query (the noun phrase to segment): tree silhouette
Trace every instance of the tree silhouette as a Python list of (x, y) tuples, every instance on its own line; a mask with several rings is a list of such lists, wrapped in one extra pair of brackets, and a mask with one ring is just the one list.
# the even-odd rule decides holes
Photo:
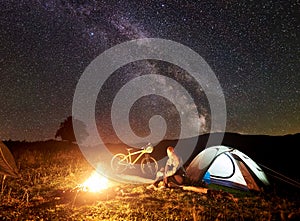
[(63, 140), (71, 142), (75, 142), (75, 141), (79, 142), (83, 140), (88, 136), (88, 132), (86, 130), (86, 125), (82, 122), (80, 120), (74, 119), (74, 122), (79, 132), (77, 135), (80, 135), (77, 137), (77, 141), (76, 139), (74, 132), (73, 125), (73, 120), (72, 116), (70, 116), (60, 124), (60, 126), (55, 135), (55, 139), (56, 138), (60, 137)]

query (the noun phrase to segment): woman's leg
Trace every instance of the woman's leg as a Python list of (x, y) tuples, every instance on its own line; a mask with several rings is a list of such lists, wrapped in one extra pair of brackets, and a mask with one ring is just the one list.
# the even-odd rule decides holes
[(178, 186), (183, 184), (183, 177), (179, 175), (175, 175), (167, 177), (164, 180), (164, 186), (166, 187), (170, 187), (174, 186), (172, 187)]

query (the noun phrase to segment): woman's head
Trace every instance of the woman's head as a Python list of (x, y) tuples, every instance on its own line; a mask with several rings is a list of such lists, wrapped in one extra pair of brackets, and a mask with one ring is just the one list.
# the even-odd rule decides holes
[(170, 146), (167, 148), (167, 152), (168, 156), (171, 156), (174, 152), (174, 147)]

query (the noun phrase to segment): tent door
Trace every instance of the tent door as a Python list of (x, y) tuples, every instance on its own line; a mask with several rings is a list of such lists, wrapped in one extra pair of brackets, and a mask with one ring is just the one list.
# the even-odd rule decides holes
[(250, 173), (246, 166), (242, 161), (238, 160), (236, 160), (237, 163), (244, 178), (247, 184), (247, 186), (249, 189), (250, 190), (255, 190), (260, 191), (260, 190), (252, 175)]

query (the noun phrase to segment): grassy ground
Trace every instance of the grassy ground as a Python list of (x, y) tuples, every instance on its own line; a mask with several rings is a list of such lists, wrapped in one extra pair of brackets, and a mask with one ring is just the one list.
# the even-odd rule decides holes
[(41, 143), (34, 147), (15, 148), (13, 152), (22, 175), (21, 179), (7, 178), (1, 187), (0, 198), (0, 220), (7, 220), (300, 220), (300, 207), (299, 200), (285, 196), (268, 193), (258, 195), (214, 186), (210, 186), (207, 193), (200, 193), (179, 189), (148, 190), (145, 185), (128, 185), (114, 183), (110, 188), (99, 193), (88, 193), (79, 191), (75, 187), (89, 177), (93, 170), (83, 157), (78, 149), (73, 146), (66, 148), (63, 144), (54, 143), (47, 143), (47, 148), (43, 147), (37, 148)]

